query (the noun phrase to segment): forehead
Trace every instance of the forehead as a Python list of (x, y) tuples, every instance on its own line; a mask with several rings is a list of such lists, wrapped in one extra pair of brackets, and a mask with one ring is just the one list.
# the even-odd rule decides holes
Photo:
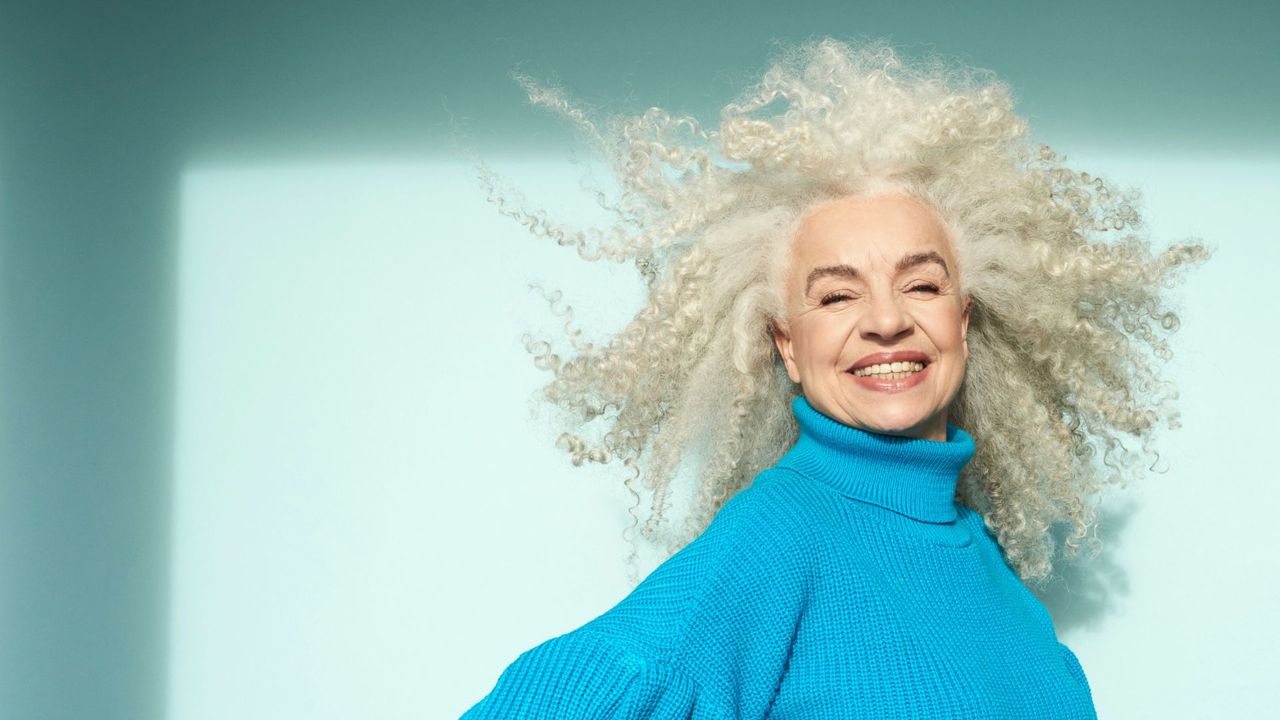
[(820, 205), (809, 212), (800, 225), (792, 246), (795, 271), (804, 272), (807, 267), (828, 262), (843, 262), (872, 270), (882, 265), (892, 266), (904, 253), (935, 250), (947, 258), (952, 258), (950, 241), (947, 231), (937, 214), (922, 201), (904, 194), (885, 193), (875, 195), (840, 198)]

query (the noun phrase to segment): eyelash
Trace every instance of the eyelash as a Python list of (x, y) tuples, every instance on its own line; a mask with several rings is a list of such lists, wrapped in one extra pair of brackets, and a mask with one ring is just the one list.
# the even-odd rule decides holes
[[(847, 293), (834, 293), (823, 298), (819, 304), (826, 305), (845, 299), (851, 298)], [(931, 284), (920, 284), (911, 287), (908, 291), (925, 290), (935, 293), (940, 289), (936, 286)]]

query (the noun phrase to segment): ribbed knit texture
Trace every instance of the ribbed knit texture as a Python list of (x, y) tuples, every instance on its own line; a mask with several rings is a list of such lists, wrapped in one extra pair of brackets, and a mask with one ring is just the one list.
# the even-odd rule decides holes
[(494, 718), (635, 718), (721, 720), (744, 718), (985, 718), (1006, 719), (1096, 718), (1087, 681), (1075, 655), (1058, 641), (1048, 613), (1008, 566), (980, 516), (954, 500), (958, 476), (976, 448), (966, 431), (948, 424), (946, 442), (872, 433), (841, 424), (797, 397), (792, 406), (801, 431), (796, 446), (724, 505), (704, 533), (657, 568), (616, 606), (583, 626), (523, 653), (503, 672), (492, 692), (462, 716), (467, 720)]

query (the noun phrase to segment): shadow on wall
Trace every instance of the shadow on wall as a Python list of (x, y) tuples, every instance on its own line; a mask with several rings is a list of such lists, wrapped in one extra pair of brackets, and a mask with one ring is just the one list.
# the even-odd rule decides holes
[[(1118, 560), (1121, 541), (1137, 509), (1137, 503), (1130, 499), (1113, 499), (1111, 506), (1100, 509), (1096, 528), (1097, 536), (1102, 542), (1100, 553), (1091, 559), (1083, 553), (1069, 560), (1061, 560), (1053, 578), (1040, 587), (1031, 587), (1032, 592), (1039, 598), (1051, 615), (1057, 632), (1061, 634), (1083, 628), (1097, 628), (1118, 606), (1121, 598), (1130, 592), (1128, 575)], [(1066, 528), (1060, 527), (1054, 530), (1060, 546), (1066, 535)]]

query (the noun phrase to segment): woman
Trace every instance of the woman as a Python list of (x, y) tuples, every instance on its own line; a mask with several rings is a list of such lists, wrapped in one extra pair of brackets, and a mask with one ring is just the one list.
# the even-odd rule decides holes
[[(582, 627), (523, 653), (464, 717), (631, 718), (1087, 718), (1095, 715), (1087, 680), (1073, 653), (1058, 641), (1046, 610), (1022, 583), (1050, 578), (1055, 559), (1088, 544), (1102, 484), (1126, 478), (1150, 453), (1157, 422), (1176, 428), (1175, 391), (1156, 374), (1177, 321), (1162, 294), (1184, 268), (1209, 256), (1201, 243), (1183, 243), (1154, 254), (1140, 236), (1104, 237), (1138, 223), (1132, 196), (1064, 165), (1047, 146), (1033, 146), (1004, 86), (991, 77), (937, 63), (908, 68), (882, 43), (855, 49), (829, 39), (801, 46), (778, 61), (743, 99), (724, 108), (718, 133), (656, 110), (615, 123), (606, 137), (557, 91), (527, 83), (534, 101), (562, 110), (614, 161), (623, 189), (611, 232), (571, 231), (497, 199), (503, 212), (591, 258), (632, 259), (650, 287), (647, 305), (605, 348), (583, 343), (572, 330), (573, 356), (563, 361), (546, 343), (529, 343), (539, 362), (556, 375), (544, 392), (580, 430), (561, 436), (575, 463), (620, 460), (653, 491), (644, 537), (661, 538), (679, 468), (694, 461), (697, 485), (683, 525), (665, 538), (672, 555), (616, 606)], [(1140, 453), (1122, 446), (1123, 435), (1142, 441)], [(579, 434), (603, 424), (598, 441)]]

